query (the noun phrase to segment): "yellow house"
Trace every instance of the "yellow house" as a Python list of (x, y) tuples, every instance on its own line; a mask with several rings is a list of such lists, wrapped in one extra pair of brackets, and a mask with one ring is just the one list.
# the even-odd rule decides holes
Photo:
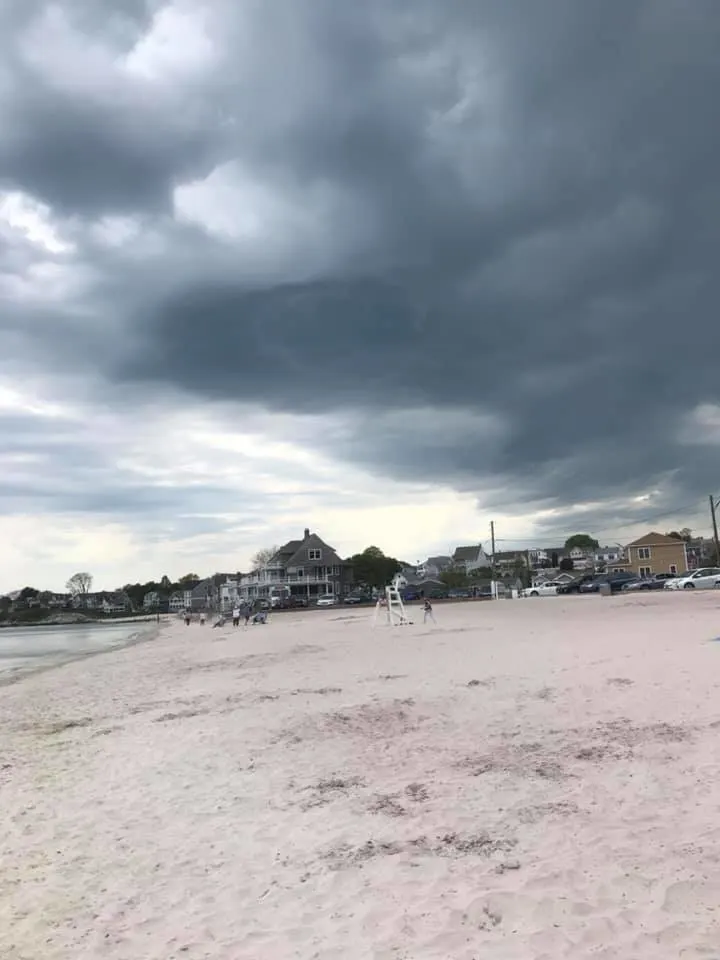
[(629, 571), (640, 577), (649, 577), (659, 573), (672, 574), (680, 574), (688, 569), (688, 563), (685, 542), (653, 531), (627, 545), (627, 558), (624, 562), (612, 564), (612, 569)]

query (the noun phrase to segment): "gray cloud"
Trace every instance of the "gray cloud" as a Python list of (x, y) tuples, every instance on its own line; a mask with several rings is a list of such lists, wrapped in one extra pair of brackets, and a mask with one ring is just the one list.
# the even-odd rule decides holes
[[(63, 351), (44, 354), (44, 363), (71, 363), (69, 342), (108, 379), (136, 390), (181, 389), (198, 399), (253, 401), (284, 412), (342, 414), (347, 427), (331, 439), (336, 454), (382, 473), (488, 492), (499, 506), (525, 502), (555, 505), (629, 495), (662, 485), (661, 510), (683, 507), (715, 485), (719, 462), (714, 447), (678, 447), (676, 427), (687, 411), (720, 395), (715, 365), (720, 337), (714, 314), (720, 291), (715, 269), (720, 203), (720, 141), (712, 95), (720, 82), (720, 13), (714, 0), (623, 2), (449, 2), (340, 4), (311, 0), (255, 6), (217, 2), (210, 24), (216, 59), (203, 73), (178, 81), (173, 95), (110, 78), (102, 96), (53, 84), (15, 51), (10, 59), (17, 98), (4, 106), (0, 182), (39, 197), (59, 214), (84, 220), (119, 213), (142, 218), (142, 231), (162, 234), (164, 247), (143, 262), (84, 243), (78, 255), (99, 272), (87, 300), (99, 316), (112, 317), (112, 350), (99, 350), (103, 326), (70, 341), (63, 325)], [(278, 224), (254, 238), (221, 238), (169, 222), (174, 187), (232, 162), (279, 201)], [(125, 51), (147, 26), (140, 3), (133, 13), (81, 21), (87, 33)], [(599, 510), (595, 521), (633, 519)], [(312, 227), (292, 214), (306, 204)]]

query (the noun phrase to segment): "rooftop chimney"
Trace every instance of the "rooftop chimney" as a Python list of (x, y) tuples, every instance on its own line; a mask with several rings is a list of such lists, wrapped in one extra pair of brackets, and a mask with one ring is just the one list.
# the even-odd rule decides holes
[(309, 528), (305, 528), (304, 533), (304, 539), (308, 539), (310, 536), (310, 532)]

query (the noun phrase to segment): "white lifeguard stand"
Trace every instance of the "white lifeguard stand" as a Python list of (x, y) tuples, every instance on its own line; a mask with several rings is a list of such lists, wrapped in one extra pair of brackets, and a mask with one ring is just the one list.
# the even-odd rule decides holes
[(385, 588), (385, 600), (378, 599), (375, 609), (373, 621), (373, 626), (377, 625), (384, 608), (385, 611), (387, 625), (392, 626), (412, 625), (412, 621), (407, 617), (400, 591), (397, 575), (393, 580), (391, 585)]

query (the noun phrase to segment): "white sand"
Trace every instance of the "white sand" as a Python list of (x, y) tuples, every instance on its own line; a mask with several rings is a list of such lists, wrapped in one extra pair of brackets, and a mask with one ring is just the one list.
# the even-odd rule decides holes
[(64, 666), (0, 690), (0, 802), (0, 956), (5, 960), (291, 960), (458, 960), (709, 959), (720, 954), (720, 642), (720, 595), (709, 592), (607, 599), (591, 597), (437, 606), (437, 628), (370, 629), (368, 611), (329, 610), (276, 616), (269, 626), (238, 630), (178, 625), (154, 642)]

